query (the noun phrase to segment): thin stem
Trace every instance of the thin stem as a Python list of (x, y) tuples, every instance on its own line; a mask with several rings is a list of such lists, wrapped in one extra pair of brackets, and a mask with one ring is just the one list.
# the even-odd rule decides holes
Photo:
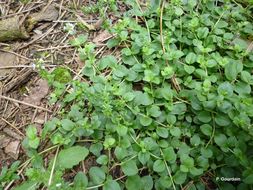
[(56, 152), (53, 163), (52, 168), (50, 173), (50, 177), (48, 181), (48, 186), (49, 188), (51, 184), (53, 179), (53, 175), (56, 163), (57, 155), (58, 157), (59, 147), (61, 146), (58, 146)]
[(205, 147), (206, 149), (212, 141), (213, 137), (214, 139), (215, 129), (216, 127), (214, 117), (212, 112), (213, 127), (212, 135), (211, 135), (210, 139)]
[[(164, 163), (166, 167), (166, 169), (168, 173), (172, 183), (173, 189), (176, 190), (175, 183), (174, 185), (173, 177), (172, 177), (170, 169), (165, 159), (163, 159)], [(164, 156), (164, 155), (161, 149), (160, 150), (161, 152), (163, 156)]]
[(164, 3), (164, 1), (162, 0), (162, 3), (160, 13), (161, 11), (160, 16), (160, 37), (162, 48), (164, 54), (165, 52), (164, 40), (163, 35), (163, 23), (162, 25), (163, 17)]
[[(44, 150), (37, 154), (39, 155), (43, 154), (49, 151), (58, 147), (60, 145), (54, 145), (56, 146), (49, 147), (49, 148)], [(19, 166), (19, 168), (23, 168), (21, 167), (28, 165), (29, 162), (34, 158), (36, 157), (34, 156), (32, 157)]]
[[(149, 39), (149, 42), (151, 42), (150, 30), (148, 26), (147, 21), (144, 15), (143, 18), (144, 19), (147, 30)], [(143, 14), (143, 11), (138, 1), (139, 0), (136, 0), (136, 2), (138, 6), (138, 7), (142, 14)]]

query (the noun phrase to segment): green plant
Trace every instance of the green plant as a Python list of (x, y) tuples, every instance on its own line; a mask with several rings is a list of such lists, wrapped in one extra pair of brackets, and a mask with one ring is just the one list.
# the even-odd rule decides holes
[[(252, 138), (253, 132), (252, 120), (253, 114), (253, 101), (251, 88), (253, 84), (252, 67), (253, 56), (246, 39), (252, 37), (253, 27), (249, 9), (243, 8), (240, 4), (229, 1), (198, 0), (159, 2), (153, 1), (145, 7), (137, 1), (127, 0), (127, 4), (130, 10), (109, 30), (117, 36), (107, 42), (108, 48), (121, 46), (121, 60), (110, 54), (99, 59), (95, 55), (96, 46), (79, 37), (72, 41), (72, 45), (77, 46), (81, 60), (86, 62), (81, 74), (90, 81), (85, 83), (74, 79), (68, 83), (71, 87), (70, 93), (62, 90), (55, 99), (62, 103), (63, 108), (59, 116), (47, 122), (43, 128), (42, 139), (49, 137), (52, 145), (62, 146), (64, 150), (57, 151), (48, 168), (44, 168), (46, 175), (37, 178), (36, 170), (33, 165), (28, 171), (28, 181), (34, 181), (51, 189), (96, 189), (100, 187), (104, 189), (159, 189), (196, 189), (201, 190), (213, 183), (219, 189), (252, 189), (253, 168), (252, 155), (253, 142)], [(78, 172), (72, 183), (63, 180), (61, 176), (69, 169), (78, 164), (87, 157), (95, 157), (96, 163), (86, 174)], [(218, 180), (222, 177), (239, 178), (242, 180), (234, 183)], [(208, 185), (204, 181), (205, 176), (209, 178)], [(48, 79), (54, 74), (46, 73)], [(141, 21), (133, 18), (142, 18)]]
[(17, 161), (13, 163), (10, 168), (9, 168), (5, 166), (1, 169), (0, 178), (0, 189), (4, 189), (3, 188), (5, 184), (10, 182), (10, 181), (19, 179), (21, 178), (17, 175), (16, 171), (17, 172), (18, 167), (20, 163), (20, 161)]
[(81, 9), (85, 14), (98, 13), (101, 15), (99, 16), (105, 17), (105, 12), (110, 11), (114, 11), (112, 12), (117, 13), (118, 9), (117, 5), (117, 1), (113, 0), (99, 0), (94, 4), (89, 4), (89, 6), (83, 6)]

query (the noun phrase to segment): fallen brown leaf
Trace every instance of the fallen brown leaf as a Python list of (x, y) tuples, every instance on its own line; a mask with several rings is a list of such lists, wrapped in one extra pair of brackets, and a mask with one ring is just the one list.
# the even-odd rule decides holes
[(19, 154), (20, 142), (21, 141), (16, 140), (15, 141), (11, 141), (5, 148), (5, 153), (12, 157), (12, 158), (17, 159), (18, 159)]
[(100, 43), (101, 43), (107, 40), (113, 36), (114, 35), (110, 34), (107, 30), (102, 31), (100, 34), (98, 34), (93, 40), (93, 42), (97, 44)]
[(25, 97), (23, 101), (27, 103), (35, 105), (39, 105), (42, 99), (45, 98), (49, 91), (49, 87), (46, 80), (41, 79), (37, 81), (36, 86), (32, 89), (31, 90), (31, 94), (30, 92), (29, 96)]
[[(13, 54), (5, 52), (0, 52), (0, 66), (2, 67), (13, 66), (17, 64), (18, 60), (17, 56)], [(14, 69), (0, 69), (0, 80), (3, 79), (9, 75), (13, 70)]]

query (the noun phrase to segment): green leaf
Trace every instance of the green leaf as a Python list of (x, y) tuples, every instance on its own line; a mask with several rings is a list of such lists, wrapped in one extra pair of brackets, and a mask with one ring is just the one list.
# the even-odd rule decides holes
[(150, 157), (150, 153), (148, 152), (139, 152), (138, 154), (138, 158), (140, 162), (144, 165), (149, 161)]
[(37, 130), (35, 126), (31, 125), (27, 127), (29, 128), (26, 129), (26, 135), (29, 139), (33, 139), (37, 137)]
[(234, 37), (235, 36), (231, 33), (224, 33), (223, 37), (227, 40), (232, 40)]
[(214, 140), (216, 144), (222, 147), (223, 146), (224, 146), (227, 140), (227, 137), (223, 134), (217, 134), (214, 136)]
[(180, 7), (175, 7), (175, 13), (177, 16), (181, 16), (184, 12), (182, 8)]
[(60, 123), (60, 120), (54, 117), (55, 118), (53, 118), (45, 123), (44, 126), (42, 133), (42, 138), (44, 139), (46, 137), (47, 133), (52, 131), (56, 129), (55, 128), (57, 127), (58, 123)]
[(152, 116), (153, 117), (159, 117), (160, 116), (162, 112), (160, 110), (159, 106), (153, 105), (151, 107), (147, 109), (148, 114)]
[(229, 118), (226, 114), (225, 114), (220, 113), (216, 115), (215, 118), (215, 123), (216, 123), (220, 126), (228, 126), (232, 123), (231, 122)]
[(180, 167), (180, 171), (184, 172), (185, 173), (189, 172), (189, 171), (188, 167), (183, 164), (181, 164)]
[(194, 66), (184, 65), (184, 69), (188, 74), (192, 74), (195, 70), (195, 67)]
[(250, 83), (252, 83), (252, 79), (253, 79), (250, 73), (246, 71), (242, 71), (241, 73), (241, 77), (242, 81), (243, 81), (249, 84)]
[(103, 187), (103, 190), (121, 190), (121, 188), (119, 184), (118, 185), (117, 181), (113, 180), (107, 180)]
[(84, 45), (84, 44), (87, 40), (88, 36), (83, 34), (79, 35), (78, 37), (71, 40), (70, 41), (70, 45), (77, 47), (83, 45)]
[(102, 184), (105, 180), (106, 176), (104, 171), (100, 168), (95, 166), (96, 167), (91, 167), (89, 171), (89, 175), (92, 182), (96, 185)]
[(225, 75), (227, 79), (231, 81), (236, 79), (238, 74), (243, 70), (243, 64), (239, 61), (230, 61), (229, 63), (225, 65)]
[(141, 179), (139, 175), (134, 175), (136, 176), (128, 176), (127, 180), (126, 181), (126, 186), (127, 190), (142, 190), (142, 188), (143, 188)]
[(117, 133), (121, 136), (125, 136), (127, 134), (128, 128), (127, 127), (122, 125), (118, 125), (116, 128)]
[(190, 173), (194, 176), (198, 176), (203, 174), (203, 169), (201, 168), (197, 169), (199, 168), (193, 167), (190, 169)]
[(168, 114), (166, 118), (166, 122), (167, 121), (169, 125), (173, 125), (176, 121), (176, 116), (171, 114)]
[(166, 66), (161, 72), (162, 76), (166, 77), (167, 79), (171, 78), (174, 74), (174, 71), (172, 67), (170, 66)]
[(120, 160), (124, 159), (128, 154), (128, 152), (125, 148), (119, 147), (118, 146), (115, 148), (115, 152), (114, 153), (117, 159)]
[(191, 52), (189, 53), (188, 53), (185, 59), (186, 63), (190, 64), (194, 64), (192, 63), (196, 62), (197, 58), (197, 55), (195, 53)]
[(243, 183), (249, 184), (253, 184), (253, 174), (252, 174), (248, 176), (243, 180), (245, 182)]
[(187, 175), (186, 173), (179, 171), (177, 171), (175, 175), (173, 177), (175, 184), (180, 185), (181, 185), (186, 181)]
[(173, 96), (173, 89), (172, 91), (171, 87), (167, 86), (163, 88), (161, 88), (159, 93), (161, 93), (162, 97), (167, 100), (171, 100)]
[(169, 134), (168, 130), (170, 129), (162, 127), (157, 127), (156, 132), (159, 136), (163, 138), (167, 138)]
[(248, 84), (240, 81), (238, 82), (237, 82), (234, 91), (235, 89), (235, 93), (236, 92), (241, 96), (246, 95), (251, 93), (251, 86)]
[(140, 121), (141, 125), (145, 126), (149, 126), (152, 122), (152, 118), (149, 118), (151, 117), (141, 115), (140, 117)]
[(137, 105), (145, 105), (145, 106), (153, 104), (153, 98), (146, 93), (143, 93), (139, 91), (136, 91), (135, 94), (135, 100), (134, 100)]
[(61, 124), (64, 130), (65, 129), (66, 131), (70, 131), (75, 127), (75, 123), (68, 119), (63, 119), (62, 121), (61, 119)]
[(66, 169), (72, 168), (74, 166), (78, 164), (79, 164), (79, 162), (83, 160), (88, 156), (89, 152), (89, 150), (87, 148), (79, 146), (75, 146), (68, 148), (60, 151), (60, 152), (57, 159), (58, 160), (57, 163), (61, 168)]
[(204, 123), (206, 123), (210, 122), (212, 118), (210, 113), (206, 111), (202, 111), (198, 113), (197, 116), (198, 120)]
[(210, 68), (212, 68), (216, 66), (217, 64), (217, 62), (213, 59), (209, 59), (207, 62), (206, 66)]
[(165, 169), (165, 164), (163, 160), (157, 160), (154, 162), (153, 169), (154, 171), (159, 172), (163, 172)]
[(128, 102), (128, 101), (132, 101), (133, 100), (135, 96), (134, 93), (130, 92), (126, 92), (128, 93), (124, 93), (122, 96), (124, 99), (125, 100)]
[(121, 78), (125, 76), (126, 76), (127, 72), (128, 74), (128, 69), (123, 65), (117, 65), (115, 69), (114, 67), (113, 73), (116, 77)]
[(187, 108), (185, 103), (177, 103), (179, 104), (174, 104), (171, 111), (171, 114), (180, 115), (182, 115), (186, 112)]
[(220, 84), (217, 90), (218, 90), (219, 95), (221, 95), (225, 97), (231, 97), (233, 94), (233, 86), (228, 82), (224, 82)]
[(154, 139), (150, 137), (146, 137), (143, 141), (144, 144), (146, 149), (149, 150), (155, 150), (159, 147), (155, 140)]
[(206, 158), (211, 158), (213, 155), (213, 153), (211, 149), (205, 148), (201, 148), (201, 155), (205, 157)]
[(128, 161), (124, 162), (121, 166), (123, 173), (128, 176), (132, 176), (137, 174), (138, 173), (138, 169), (136, 165), (136, 162), (133, 160)]
[(180, 156), (180, 160), (183, 165), (189, 170), (192, 168), (193, 168), (194, 164), (194, 162), (193, 158), (192, 158), (185, 154), (184, 154)]
[(227, 22), (223, 20), (218, 20), (220, 21), (216, 24), (216, 28), (225, 28), (229, 25), (228, 24)]
[(26, 129), (26, 133), (27, 137), (26, 139), (29, 141), (27, 141), (29, 146), (30, 147), (34, 149), (37, 149), (40, 143), (40, 139), (37, 136), (37, 128), (35, 126), (31, 125)]
[(157, 188), (156, 186), (156, 189), (160, 189), (161, 188), (162, 189), (166, 189), (171, 187), (172, 185), (172, 184), (171, 180), (169, 176), (162, 176), (157, 180), (156, 185), (157, 187), (158, 183), (160, 188)]
[(109, 49), (110, 49), (118, 45), (119, 43), (120, 45), (120, 40), (116, 38), (111, 38), (113, 39), (109, 39), (106, 44)]
[(106, 55), (108, 56), (105, 56), (99, 60), (98, 65), (99, 70), (102, 70), (106, 68), (106, 67), (115, 68), (117, 65), (117, 60), (114, 56), (110, 55)]
[(74, 180), (74, 188), (77, 189), (85, 189), (87, 187), (88, 183), (88, 179), (86, 175), (82, 172), (78, 172), (75, 177)]
[(193, 136), (190, 140), (190, 143), (194, 146), (198, 146), (199, 145), (201, 141), (199, 135), (196, 134), (194, 135)]
[(204, 124), (200, 126), (200, 128), (201, 132), (207, 136), (211, 136), (212, 132), (212, 126), (208, 124)]
[(145, 190), (152, 190), (153, 188), (153, 180), (151, 176), (149, 175), (147, 176), (145, 176), (141, 178), (142, 183), (142, 187), (145, 187)]
[(241, 50), (247, 50), (248, 46), (248, 45), (247, 41), (240, 38), (237, 38), (233, 40), (233, 43), (237, 46), (239, 46)]
[(206, 27), (200, 27), (202, 28), (198, 28), (197, 31), (197, 36), (201, 39), (202, 39), (206, 38), (209, 32), (209, 29)]
[(177, 156), (173, 148), (174, 147), (169, 147), (164, 149), (163, 148), (163, 152), (164, 158), (165, 160), (171, 163), (174, 163), (176, 160)]
[(102, 156), (98, 157), (96, 161), (98, 164), (105, 165), (107, 164), (109, 160), (107, 155), (100, 155)]
[(171, 136), (172, 135), (176, 137), (180, 137), (181, 136), (181, 132), (180, 128), (176, 127), (174, 127), (170, 129)]
[(184, 54), (183, 52), (179, 50), (171, 49), (168, 54), (167, 51), (165, 54), (164, 52), (163, 58), (166, 60), (171, 60), (169, 61), (173, 60), (176, 60), (182, 57)]
[(115, 139), (111, 137), (107, 137), (107, 139), (106, 137), (103, 144), (105, 148), (106, 149), (110, 148), (115, 144), (116, 140)]
[(29, 139), (28, 143), (31, 148), (36, 149), (37, 149), (40, 143), (40, 139), (37, 137), (33, 139)]
[(133, 65), (138, 64), (138, 60), (135, 59), (138, 59), (133, 56), (128, 56), (124, 55), (122, 56), (122, 60), (125, 64), (129, 65)]
[(12, 190), (36, 190), (37, 188), (37, 182), (33, 181), (28, 181), (23, 183), (17, 187), (16, 187)]
[(96, 144), (92, 144), (89, 148), (90, 152), (94, 154), (94, 155), (98, 157), (99, 156), (101, 151), (102, 151), (103, 147), (104, 146), (100, 143), (94, 143)]

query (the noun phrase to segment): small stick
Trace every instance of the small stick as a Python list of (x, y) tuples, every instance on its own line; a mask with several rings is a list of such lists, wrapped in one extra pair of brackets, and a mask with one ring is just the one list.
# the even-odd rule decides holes
[[(164, 43), (163, 34), (163, 21), (162, 23), (163, 17), (163, 12), (165, 4), (165, 2), (166, 1), (162, 0), (160, 17), (160, 37), (163, 53), (165, 54), (166, 51)], [(181, 91), (181, 88), (178, 83), (176, 79), (175, 74), (174, 74), (171, 79), (172, 84), (176, 91), (179, 92)], [(168, 64), (169, 66), (168, 60), (165, 60), (167, 66)]]
[(19, 129), (9, 122), (3, 118), (1, 118), (3, 121), (16, 130), (20, 135), (24, 137), (25, 136)]
[(66, 48), (73, 47), (70, 45), (65, 45), (63, 46), (50, 47), (46, 48), (38, 49), (35, 51), (41, 51), (52, 50), (57, 49)]
[(38, 106), (28, 103), (24, 102), (25, 101), (20, 101), (12, 98), (1, 95), (0, 94), (0, 98), (4, 99), (18, 103), (29, 106), (30, 107), (36, 108), (41, 110), (46, 111), (51, 113), (52, 111), (42, 107)]
[(53, 165), (50, 173), (50, 177), (48, 183), (48, 188), (51, 184), (53, 179), (53, 175), (55, 168), (57, 158), (59, 150), (59, 146), (58, 145), (56, 152), (55, 157), (53, 161)]
[[(4, 66), (0, 67), (0, 70), (3, 69), (20, 68), (33, 68), (36, 66), (34, 65), (10, 65), (8, 66)], [(55, 67), (58, 65), (43, 65), (43, 67)]]
[(10, 51), (1, 49), (0, 51), (13, 54), (19, 57), (30, 61), (34, 59), (31, 59), (22, 55), (15, 52)]
[[(24, 48), (32, 44), (38, 40), (41, 40), (42, 39), (54, 30), (55, 27), (58, 23), (57, 22), (53, 24), (47, 31), (36, 38), (35, 38), (29, 42), (18, 48), (19, 50)], [(64, 15), (65, 15), (67, 11), (64, 11), (60, 17), (58, 18), (59, 20), (62, 19)]]

